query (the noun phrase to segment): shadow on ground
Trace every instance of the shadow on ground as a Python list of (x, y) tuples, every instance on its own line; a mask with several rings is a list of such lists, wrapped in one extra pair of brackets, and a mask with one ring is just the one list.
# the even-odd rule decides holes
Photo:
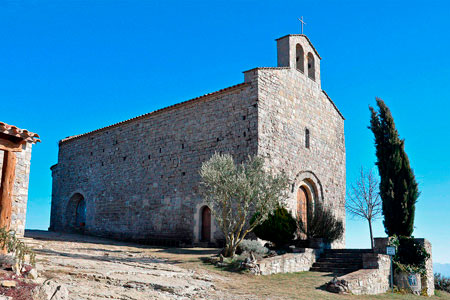
[[(158, 263), (179, 264), (189, 261), (198, 260), (202, 257), (209, 256), (219, 253), (219, 249), (215, 248), (190, 248), (162, 247), (145, 245), (132, 242), (127, 242), (81, 234), (52, 232), (40, 230), (25, 230), (25, 237), (38, 240), (74, 243), (103, 245), (112, 246), (117, 246), (141, 249), (137, 250), (130, 249), (124, 250), (119, 250), (94, 247), (79, 247), (74, 249), (80, 252), (99, 252), (98, 255), (92, 255), (80, 253), (72, 253), (47, 249), (34, 249), (35, 252), (44, 255), (54, 255), (82, 259), (115, 262), (140, 263), (147, 263), (151, 264)], [(133, 257), (134, 254), (143, 254), (144, 250), (148, 250), (148, 256)], [(173, 258), (179, 255), (187, 256), (187, 259), (181, 260)], [(152, 256), (151, 253), (162, 254), (163, 258)]]

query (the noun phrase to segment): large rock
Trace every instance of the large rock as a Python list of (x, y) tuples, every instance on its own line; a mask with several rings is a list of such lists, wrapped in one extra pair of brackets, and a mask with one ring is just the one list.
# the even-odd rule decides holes
[(340, 294), (349, 294), (349, 292), (348, 283), (344, 280), (340, 280), (336, 278), (338, 277), (334, 277), (331, 281), (327, 283), (326, 288), (327, 291)]
[(43, 285), (36, 287), (33, 291), (33, 300), (69, 300), (69, 296), (68, 291), (65, 285), (56, 282), (52, 280), (48, 280), (43, 283)]

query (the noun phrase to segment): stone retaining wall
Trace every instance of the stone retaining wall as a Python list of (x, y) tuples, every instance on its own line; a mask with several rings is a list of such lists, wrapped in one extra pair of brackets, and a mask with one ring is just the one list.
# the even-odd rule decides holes
[(363, 269), (350, 273), (339, 278), (340, 280), (344, 280), (347, 282), (349, 291), (353, 294), (358, 295), (370, 295), (384, 293), (389, 290), (390, 263), (390, 259), (388, 255), (371, 253), (363, 253)]
[[(425, 276), (422, 276), (421, 283), (423, 292), (430, 296), (434, 295), (434, 277), (432, 259), (432, 247), (431, 243), (427, 240), (422, 238), (417, 238), (419, 239), (415, 239), (418, 243), (424, 246), (426, 250), (430, 255), (430, 258), (426, 262), (426, 272)], [(374, 241), (375, 247), (375, 251), (379, 253), (386, 253), (386, 247), (389, 242), (389, 238), (375, 238)]]
[(280, 273), (299, 272), (305, 271), (309, 271), (311, 267), (316, 260), (320, 254), (320, 250), (318, 249), (305, 248), (304, 252), (298, 253), (290, 253), (282, 255), (262, 259), (257, 262), (260, 270), (260, 275), (268, 275)]

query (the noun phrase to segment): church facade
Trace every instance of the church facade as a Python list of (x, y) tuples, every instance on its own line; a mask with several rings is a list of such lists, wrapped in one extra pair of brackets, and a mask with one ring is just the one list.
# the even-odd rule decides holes
[[(232, 154), (237, 162), (245, 160), (249, 154), (263, 156), (268, 166), (277, 171), (284, 169), (291, 181), (287, 205), (294, 215), (305, 218), (307, 209), (318, 201), (333, 210), (334, 214), (345, 222), (345, 151), (344, 118), (328, 95), (321, 89), (320, 68), (321, 58), (306, 35), (288, 35), (277, 39), (278, 66), (252, 69), (244, 72), (244, 82), (239, 84), (84, 134), (65, 138), (59, 142), (58, 163), (51, 168), (53, 180), (50, 231), (83, 231), (90, 234), (157, 244), (188, 245), (203, 242), (216, 243), (223, 236), (215, 225), (208, 207), (199, 194), (199, 169), (215, 152)], [(333, 246), (344, 247), (344, 239)]]

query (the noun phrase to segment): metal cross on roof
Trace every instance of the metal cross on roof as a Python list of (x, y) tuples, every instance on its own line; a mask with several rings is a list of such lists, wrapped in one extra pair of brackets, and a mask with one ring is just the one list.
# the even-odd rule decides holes
[(303, 21), (303, 16), (300, 16), (302, 17), (297, 19), (301, 22), (301, 34), (303, 34), (303, 26), (307, 24)]

